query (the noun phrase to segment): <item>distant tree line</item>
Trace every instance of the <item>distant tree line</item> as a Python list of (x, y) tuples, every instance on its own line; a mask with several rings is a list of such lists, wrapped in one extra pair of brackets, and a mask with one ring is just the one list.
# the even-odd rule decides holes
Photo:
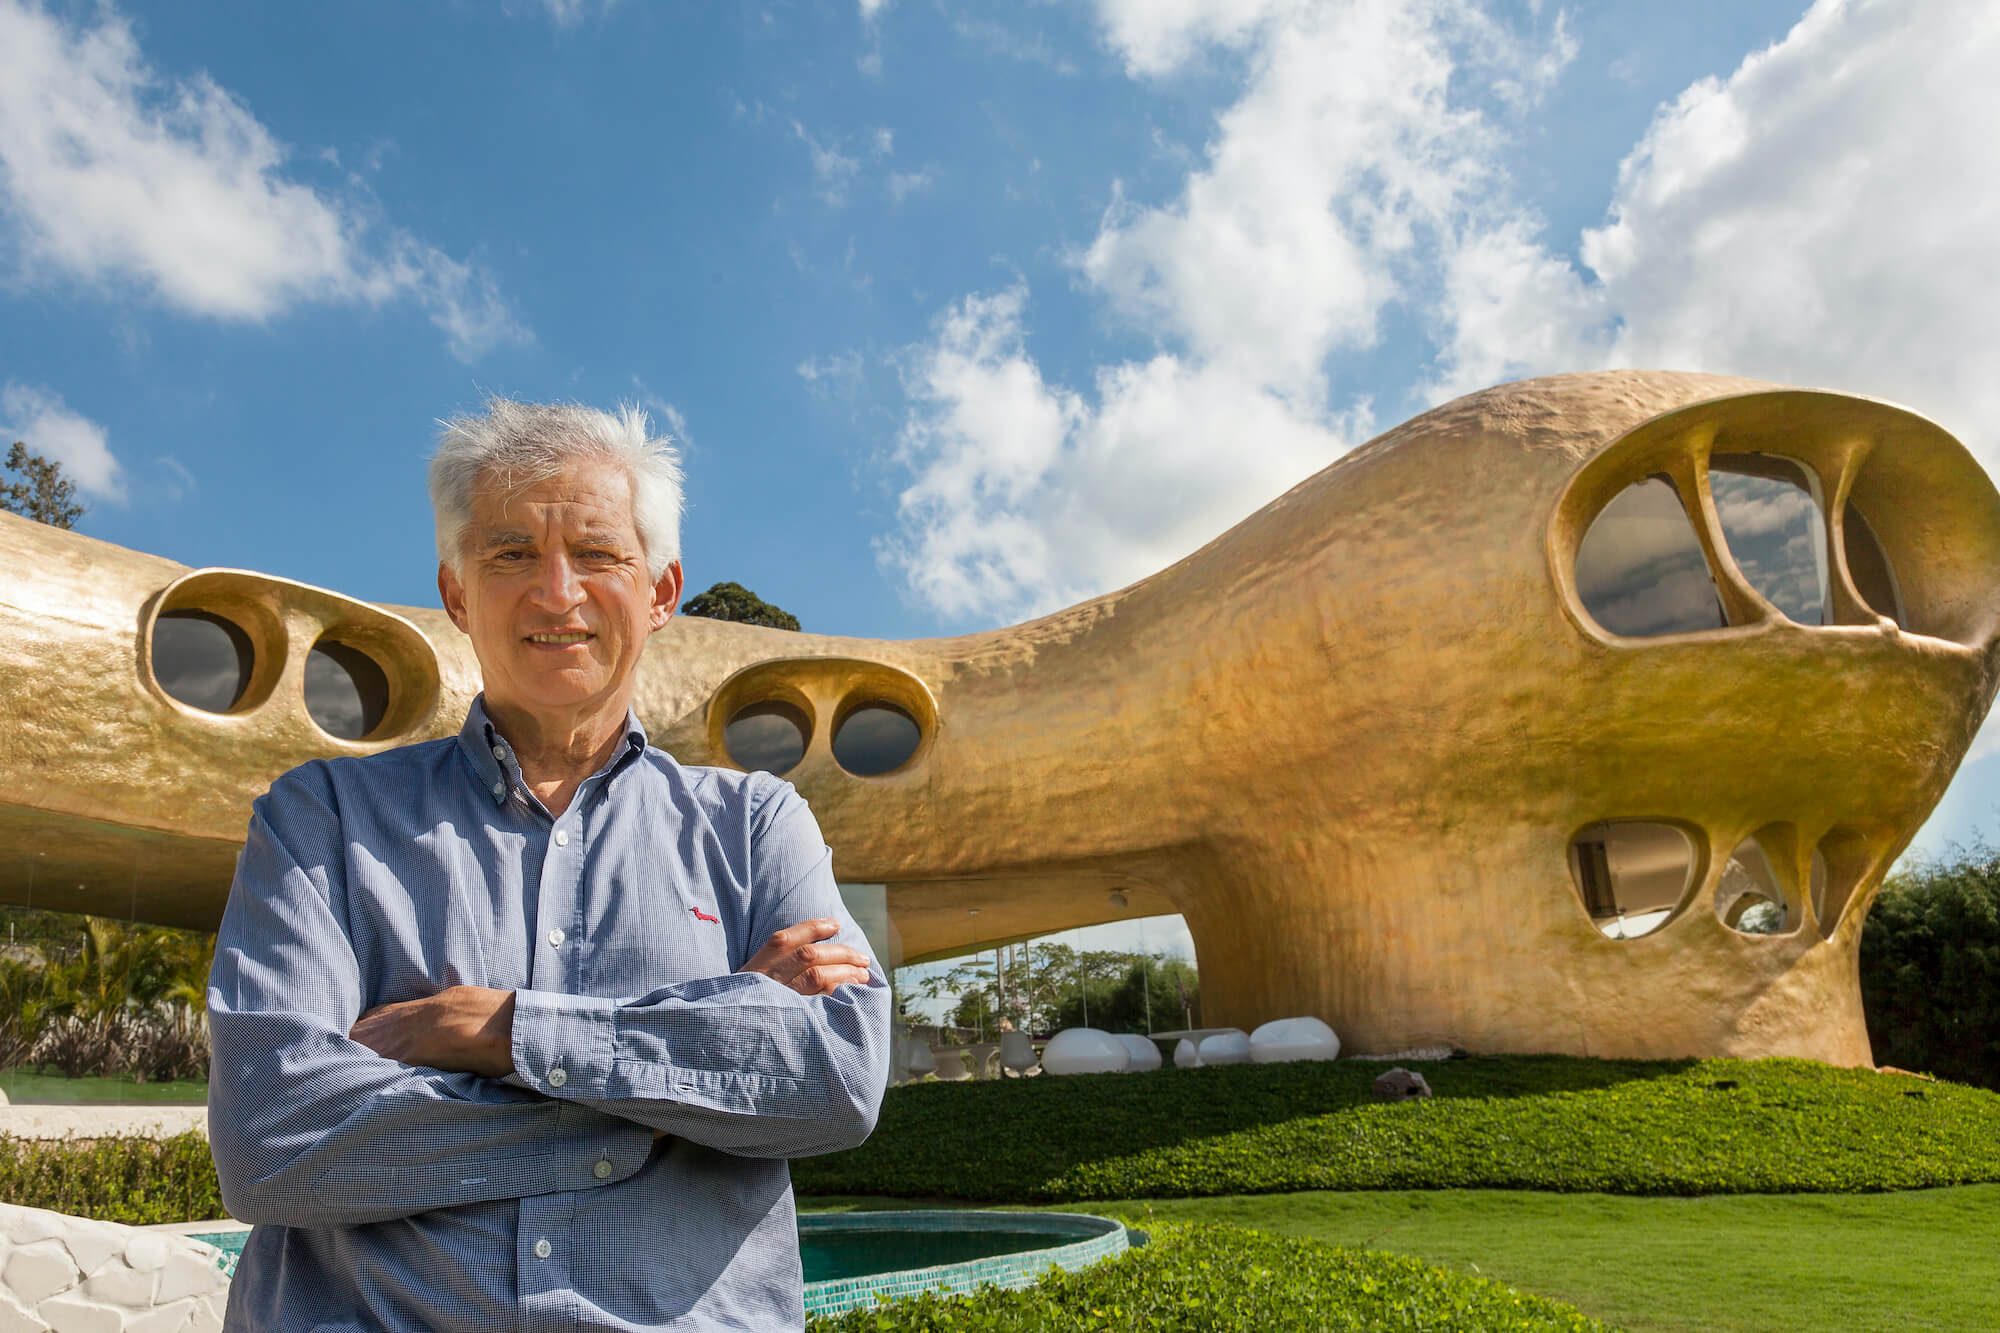
[(75, 498), (75, 484), (63, 474), (61, 465), (27, 449), (22, 442), (16, 441), (10, 448), (5, 461), (5, 468), (14, 475), (14, 479), (0, 481), (0, 509), (65, 529), (73, 528), (86, 509)]
[(1003, 1019), (1014, 1028), (1045, 1036), (1065, 1028), (1087, 1026), (1116, 1033), (1173, 1030), (1200, 1023), (1199, 978), (1193, 965), (1176, 957), (1120, 951), (1080, 951), (1060, 943), (1004, 946), (994, 961), (983, 956), (965, 960), (947, 972), (930, 977), (916, 989), (919, 995), (948, 1002), (947, 1023), (990, 1040)]
[(703, 592), (685, 601), (680, 609), (682, 614), (793, 631), (800, 631), (801, 625), (797, 618), (784, 610), (764, 601), (753, 592), (734, 582), (718, 582)]
[(213, 934), (118, 922), (98, 917), (20, 909), (0, 909), (9, 929), (9, 942), (0, 949), (0, 1068), (52, 1069), (66, 1076), (127, 1075), (140, 1082), (206, 1078), (209, 1050), (204, 991), (215, 945)]

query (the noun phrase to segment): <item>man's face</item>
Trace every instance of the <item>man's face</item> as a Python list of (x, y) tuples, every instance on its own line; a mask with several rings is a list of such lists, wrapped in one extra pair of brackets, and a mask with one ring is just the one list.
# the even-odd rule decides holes
[(651, 580), (633, 516), (631, 482), (621, 465), (585, 457), (555, 476), (511, 492), (490, 480), (477, 487), (457, 569), (441, 565), (438, 580), (447, 613), (468, 636), (480, 663), (489, 704), (545, 716), (557, 726), (580, 710), (624, 706), (647, 636), (668, 621), (681, 594), (681, 566), (673, 562), (659, 581)]

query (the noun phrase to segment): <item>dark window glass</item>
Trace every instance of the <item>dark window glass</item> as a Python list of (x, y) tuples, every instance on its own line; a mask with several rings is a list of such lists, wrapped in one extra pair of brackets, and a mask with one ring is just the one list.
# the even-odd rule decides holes
[(1869, 523), (1853, 503), (1848, 503), (1843, 516), (1844, 552), (1850, 574), (1857, 590), (1870, 608), (1901, 626), (1907, 628), (1892, 565)]
[(1744, 934), (1777, 934), (1793, 930), (1798, 925), (1797, 914), (1788, 903), (1788, 897), (1759, 842), (1752, 836), (1737, 847), (1723, 871), (1715, 894), (1715, 911), (1724, 924)]
[(888, 704), (872, 703), (855, 709), (843, 719), (833, 738), (833, 750), (836, 760), (847, 772), (862, 776), (880, 775), (902, 767), (915, 752), (921, 740), (921, 732), (916, 722), (900, 709)]
[(1798, 463), (1775, 455), (1716, 455), (1710, 465), (1711, 494), (1726, 543), (1745, 579), (1793, 623), (1816, 626), (1827, 622), (1828, 566), (1824, 526), (1813, 498), (1810, 477)]
[(1575, 564), (1578, 593), (1588, 613), (1612, 634), (1641, 637), (1716, 629), (1726, 623), (1703, 555), (1674, 485), (1661, 476), (1634, 483), (1611, 501), (1592, 523), (1580, 546)]
[(1686, 833), (1672, 825), (1638, 821), (1609, 821), (1590, 825), (1578, 833), (1570, 845), (1570, 867), (1587, 912), (1602, 931), (1613, 938), (1633, 938), (1664, 926), (1686, 891), (1695, 865), (1695, 848)]
[(306, 708), (313, 721), (325, 732), (340, 739), (361, 740), (374, 731), (387, 711), (389, 690), (386, 674), (376, 662), (354, 647), (331, 640), (322, 640), (313, 647), (306, 661), (304, 691)]
[(173, 698), (192, 707), (214, 713), (227, 713), (242, 696), (250, 679), (254, 662), (254, 650), (249, 636), (234, 623), (222, 617), (203, 611), (178, 610), (161, 613), (154, 622), (151, 647), (151, 667), (161, 688)]
[(797, 765), (804, 755), (808, 739), (809, 725), (802, 711), (788, 703), (772, 700), (749, 705), (737, 712), (725, 729), (725, 744), (731, 759), (746, 771), (761, 770), (781, 775)]

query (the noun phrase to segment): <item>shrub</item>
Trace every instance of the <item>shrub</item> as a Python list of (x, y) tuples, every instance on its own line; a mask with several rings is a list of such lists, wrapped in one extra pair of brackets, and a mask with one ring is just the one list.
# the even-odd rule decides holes
[(2000, 1181), (2000, 1094), (1795, 1060), (1639, 1062), (1539, 1056), (1453, 1060), (1424, 1067), (1436, 1097), (1401, 1103), (1376, 1102), (1370, 1087), (1382, 1064), (1362, 1061), (1237, 1066), (1131, 1074), (906, 1086), (889, 1090), (875, 1135), (859, 1149), (794, 1163), (794, 1180), (802, 1193), (945, 1197), (997, 1202), (1042, 1202), (1335, 1189), (1513, 1188), (1646, 1194), (1865, 1191)]
[(1924, 865), (1891, 878), (1872, 907), (1861, 939), (1860, 974), (1869, 1035), (1877, 1061), (1992, 1089), (2000, 1089), (2000, 853), (1982, 846), (1952, 861)]
[(1223, 1225), (1158, 1228), (1151, 1244), (1078, 1272), (1053, 1272), (1031, 1288), (1011, 1292), (988, 1288), (967, 1297), (919, 1296), (810, 1323), (815, 1333), (917, 1333), (932, 1330), (1022, 1333), (1136, 1330), (1262, 1333), (1278, 1330), (1429, 1330), (1478, 1333), (1495, 1330), (1601, 1330), (1606, 1326), (1559, 1302), (1523, 1294), (1497, 1282), (1457, 1274), (1412, 1258), (1287, 1239)]
[(225, 1216), (207, 1138), (196, 1130), (168, 1138), (125, 1136), (86, 1140), (31, 1140), (0, 1136), (0, 1201), (135, 1226), (204, 1220)]

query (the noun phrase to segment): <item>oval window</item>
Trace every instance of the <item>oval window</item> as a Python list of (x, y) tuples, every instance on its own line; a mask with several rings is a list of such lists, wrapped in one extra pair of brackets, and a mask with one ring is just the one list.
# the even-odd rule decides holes
[(1795, 624), (1816, 626), (1827, 623), (1828, 565), (1825, 531), (1814, 496), (1811, 477), (1799, 463), (1779, 455), (1715, 455), (1710, 466), (1711, 495), (1726, 544), (1747, 582)]
[(337, 738), (357, 741), (365, 738), (379, 726), (388, 708), (389, 686), (385, 672), (374, 660), (359, 650), (332, 639), (322, 639), (310, 650), (305, 667), (304, 694), (308, 714), (322, 730)]
[(1799, 924), (1792, 896), (1786, 892), (1758, 840), (1753, 836), (1744, 840), (1732, 854), (1718, 882), (1714, 904), (1718, 918), (1731, 929), (1747, 935), (1773, 935), (1789, 932)]
[(794, 705), (778, 700), (769, 700), (749, 705), (737, 711), (725, 729), (725, 745), (731, 760), (745, 771), (764, 771), (782, 775), (798, 764), (804, 755), (811, 727), (804, 713)]
[(1907, 628), (1893, 567), (1873, 529), (1861, 512), (1850, 502), (1845, 509), (1843, 517), (1843, 548), (1849, 572), (1856, 589), (1870, 608), (1880, 615), (1888, 617), (1900, 627)]
[(854, 709), (842, 720), (833, 737), (833, 751), (836, 760), (845, 771), (858, 776), (882, 775), (902, 767), (915, 753), (922, 739), (921, 728), (903, 709), (884, 703), (869, 703)]
[(1627, 487), (1601, 511), (1586, 533), (1577, 553), (1575, 566), (1578, 595), (1588, 613), (1608, 632), (1633, 638), (1717, 629), (1727, 624), (1704, 557), (1675, 487), (1664, 477), (1651, 477)]
[(1599, 929), (1610, 938), (1634, 938), (1659, 929), (1673, 914), (1692, 879), (1696, 863), (1695, 848), (1687, 833), (1673, 825), (1641, 821), (1607, 821), (1586, 826), (1573, 838), (1569, 851), (1571, 871), (1586, 910)]
[(255, 654), (249, 635), (236, 623), (215, 614), (196, 610), (165, 611), (156, 618), (152, 632), (150, 658), (155, 680), (169, 696), (191, 707), (213, 713), (226, 713), (242, 698), (251, 678)]

